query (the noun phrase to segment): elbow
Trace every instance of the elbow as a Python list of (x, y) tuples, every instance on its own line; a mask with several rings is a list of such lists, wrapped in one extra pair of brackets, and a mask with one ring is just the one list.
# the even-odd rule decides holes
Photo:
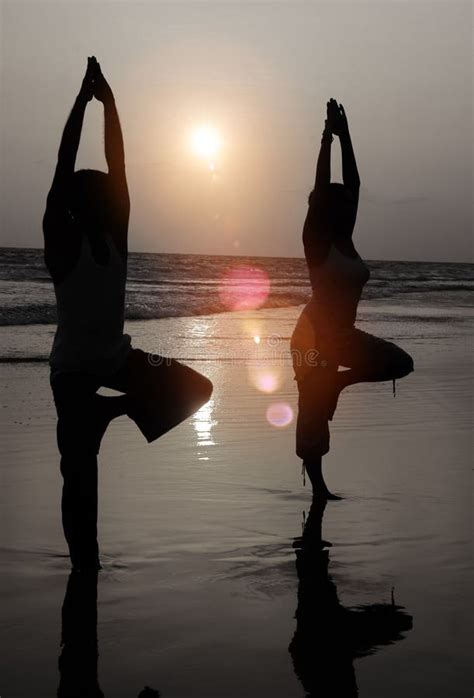
[(347, 178), (347, 185), (352, 189), (356, 191), (358, 191), (360, 187), (361, 181), (360, 183), (360, 178), (358, 173), (357, 171), (353, 173), (348, 177)]
[(360, 186), (360, 180), (357, 176), (357, 178), (352, 179), (346, 183), (345, 184), (352, 194), (357, 200), (359, 196)]

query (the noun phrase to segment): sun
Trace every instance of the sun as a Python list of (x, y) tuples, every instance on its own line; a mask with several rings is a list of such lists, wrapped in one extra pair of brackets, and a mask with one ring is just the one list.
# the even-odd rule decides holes
[(193, 150), (198, 156), (203, 158), (208, 161), (214, 160), (218, 153), (221, 146), (221, 138), (217, 129), (210, 125), (201, 125), (194, 129), (191, 135), (191, 143)]

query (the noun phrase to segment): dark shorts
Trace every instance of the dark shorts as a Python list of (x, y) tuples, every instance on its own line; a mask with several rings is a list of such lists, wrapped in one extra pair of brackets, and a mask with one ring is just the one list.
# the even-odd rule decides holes
[(95, 422), (97, 418), (97, 390), (102, 386), (127, 394), (128, 414), (136, 423), (148, 442), (153, 441), (187, 418), (208, 401), (212, 392), (212, 383), (198, 372), (173, 359), (147, 353), (139, 349), (131, 349), (122, 368), (112, 376), (99, 376), (78, 372), (54, 373), (50, 379), (58, 416), (58, 444), (61, 454), (73, 450), (97, 453), (100, 445), (95, 438)]

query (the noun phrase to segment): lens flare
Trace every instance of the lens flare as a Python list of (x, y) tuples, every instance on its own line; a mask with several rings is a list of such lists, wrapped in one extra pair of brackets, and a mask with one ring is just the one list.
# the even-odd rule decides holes
[(265, 271), (259, 268), (245, 265), (239, 265), (233, 267), (226, 272), (222, 278), (219, 287), (219, 294), (222, 304), (229, 310), (252, 310), (261, 307), (267, 299), (270, 289), (270, 282), (268, 276)]
[(267, 421), (273, 426), (280, 428), (288, 426), (293, 421), (293, 412), (290, 406), (286, 403), (274, 403), (268, 407), (266, 414)]
[(279, 388), (281, 381), (281, 377), (279, 371), (274, 368), (263, 368), (249, 367), (249, 375), (250, 381), (258, 391), (265, 393), (273, 393)]

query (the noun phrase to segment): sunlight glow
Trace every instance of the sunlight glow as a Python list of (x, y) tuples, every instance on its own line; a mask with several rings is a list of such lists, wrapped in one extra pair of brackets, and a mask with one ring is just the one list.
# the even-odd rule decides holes
[(215, 158), (219, 151), (221, 144), (221, 140), (219, 132), (212, 125), (203, 125), (194, 129), (191, 138), (192, 148), (197, 155), (208, 161), (209, 168), (212, 172), (215, 168)]

